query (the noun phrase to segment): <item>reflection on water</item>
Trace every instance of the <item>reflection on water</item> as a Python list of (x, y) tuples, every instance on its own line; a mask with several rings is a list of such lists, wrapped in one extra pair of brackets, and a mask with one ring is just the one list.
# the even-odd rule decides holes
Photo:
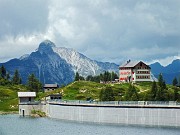
[(0, 135), (180, 135), (180, 128), (166, 128), (146, 127), (131, 126), (115, 125), (106, 125), (90, 123), (82, 123), (66, 121), (59, 120), (55, 119), (45, 118), (26, 118), (20, 117), (17, 115), (0, 115)]

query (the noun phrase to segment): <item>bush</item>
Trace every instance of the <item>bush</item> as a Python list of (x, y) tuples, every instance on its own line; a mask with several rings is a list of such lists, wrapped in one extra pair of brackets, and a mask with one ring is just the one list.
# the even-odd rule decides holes
[(35, 117), (39, 116), (40, 117), (45, 117), (46, 115), (46, 113), (39, 110), (32, 110), (31, 112), (31, 116)]

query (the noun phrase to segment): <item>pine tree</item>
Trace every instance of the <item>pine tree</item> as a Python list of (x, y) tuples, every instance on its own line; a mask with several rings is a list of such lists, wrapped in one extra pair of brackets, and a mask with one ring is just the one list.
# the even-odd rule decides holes
[(10, 84), (9, 78), (10, 79), (9, 73), (7, 73), (6, 68), (2, 65), (0, 68), (0, 85), (5, 85)]
[(115, 99), (114, 93), (111, 87), (107, 87), (103, 90), (101, 90), (99, 98), (100, 98), (100, 101), (114, 101)]
[(104, 92), (103, 88), (100, 92), (99, 97), (100, 101), (104, 101)]
[(163, 78), (162, 74), (159, 74), (158, 81), (159, 88), (160, 87), (162, 87), (163, 83)]
[(29, 90), (29, 91), (36, 92), (40, 92), (38, 91), (42, 90), (42, 85), (38, 79), (36, 78), (34, 74), (30, 74), (32, 75), (29, 75), (28, 79), (27, 86)]
[(156, 96), (158, 90), (157, 85), (155, 81), (153, 81), (153, 82), (150, 93), (151, 99), (151, 100), (155, 100)]
[(157, 101), (162, 101), (162, 97), (161, 92), (162, 94), (162, 89), (160, 87), (157, 91), (155, 99)]
[(111, 75), (111, 81), (115, 81), (113, 80), (118, 79), (118, 77), (116, 73), (114, 72), (112, 72)]
[(139, 98), (136, 88), (132, 85), (130, 83), (129, 87), (125, 92), (125, 100), (128, 101), (137, 101)]
[(162, 87), (164, 91), (167, 87), (166, 86), (166, 85), (165, 81), (163, 79)]
[(131, 86), (130, 84), (128, 89), (126, 89), (124, 97), (126, 101), (130, 101), (132, 99), (130, 99), (132, 95), (132, 90), (131, 92), (132, 88), (132, 84)]
[(92, 81), (93, 80), (93, 76), (92, 75), (88, 75), (86, 78), (86, 81)]
[(107, 70), (107, 74), (108, 78), (107, 81), (111, 81), (112, 80), (111, 73), (110, 74)]
[(114, 101), (115, 99), (114, 93), (111, 87), (109, 87), (105, 89), (107, 90), (105, 91), (108, 91), (108, 98), (107, 96), (108, 101)]
[(119, 78), (117, 74), (115, 72), (114, 80)]
[(107, 82), (108, 78), (107, 72), (105, 71), (103, 75), (104, 77), (103, 76), (104, 80), (102, 81)]
[(83, 76), (79, 76), (79, 80), (85, 80)]
[(104, 81), (104, 77), (102, 73), (100, 75), (100, 81)]
[(173, 80), (172, 84), (174, 85), (172, 86), (176, 86), (178, 83), (176, 76)]
[(133, 84), (132, 89), (132, 93), (131, 100), (134, 101), (138, 101), (139, 99), (139, 97), (136, 89)]
[(178, 86), (180, 86), (180, 76), (179, 74)]
[(21, 80), (18, 70), (15, 70), (15, 71), (14, 75), (12, 79), (12, 83), (17, 85), (21, 83)]
[(6, 79), (9, 80), (10, 78), (10, 76), (8, 72), (6, 75)]
[(76, 72), (75, 77), (75, 81), (79, 81), (80, 77), (79, 79), (79, 74), (80, 73)]
[(6, 70), (4, 66), (2, 65), (0, 69), (0, 77), (4, 79), (5, 79), (6, 75)]
[(178, 89), (177, 87), (174, 87), (174, 101), (178, 100), (179, 96)]
[(159, 85), (158, 90), (156, 94), (155, 100), (159, 101), (163, 101), (169, 99), (167, 97), (166, 84), (164, 80), (163, 79), (162, 73), (161, 75), (160, 73), (158, 80), (158, 87)]

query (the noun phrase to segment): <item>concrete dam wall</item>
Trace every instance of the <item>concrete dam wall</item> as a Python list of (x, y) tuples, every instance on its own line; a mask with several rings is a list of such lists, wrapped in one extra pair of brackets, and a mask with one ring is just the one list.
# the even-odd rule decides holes
[(47, 110), (48, 112), (49, 117), (53, 118), (83, 122), (89, 122), (104, 123), (113, 124), (132, 125), (136, 125), (161, 126), (165, 126), (180, 127), (180, 108), (172, 107), (153, 107), (133, 106), (111, 106), (81, 105), (63, 104), (59, 104), (49, 103)]
[(19, 115), (22, 116), (27, 116), (31, 115), (31, 111), (34, 110), (41, 110), (41, 111), (46, 113), (48, 116), (48, 110), (47, 112), (48, 105), (44, 104), (19, 104)]

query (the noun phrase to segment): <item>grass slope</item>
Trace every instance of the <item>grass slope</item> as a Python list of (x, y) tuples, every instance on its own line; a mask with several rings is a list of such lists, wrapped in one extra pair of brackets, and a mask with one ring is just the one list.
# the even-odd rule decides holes
[[(110, 86), (114, 92), (115, 98), (115, 100), (124, 100), (124, 96), (125, 92), (129, 87), (130, 84), (129, 83), (115, 84), (102, 84), (93, 82), (85, 81), (76, 81), (62, 88), (60, 88), (54, 91), (43, 93), (39, 93), (37, 99), (40, 100), (44, 99), (44, 97), (50, 94), (52, 94), (61, 93), (64, 100), (85, 100), (91, 97), (91, 98), (97, 100), (95, 101), (99, 101), (99, 95), (101, 90), (107, 88), (105, 87)], [(134, 85), (139, 95), (140, 100), (147, 100), (145, 97), (146, 93), (147, 95), (150, 90), (152, 85), (152, 82), (141, 82), (134, 84)], [(172, 85), (167, 85), (168, 91), (168, 93), (171, 93), (171, 96), (174, 91)], [(180, 94), (180, 90), (179, 88), (179, 92)]]
[[(57, 89), (57, 90), (45, 93), (39, 93), (39, 95), (38, 99), (44, 99), (42, 98), (50, 94), (61, 93), (63, 97), (64, 100), (85, 100), (91, 97), (92, 99), (99, 100), (99, 94), (101, 90), (107, 88), (105, 87), (110, 86), (114, 92), (115, 98), (115, 100), (122, 100), (124, 94), (127, 89), (128, 89), (129, 85), (128, 83), (118, 84), (102, 84), (93, 82), (85, 81), (78, 81), (74, 82), (65, 87)], [(148, 83), (139, 83), (135, 85), (135, 86), (139, 93), (147, 91), (151, 89), (151, 82), (146, 82)]]
[[(118, 84), (102, 84), (93, 82), (83, 81), (79, 81), (71, 83), (67, 86), (60, 88), (54, 91), (43, 93), (41, 92), (37, 94), (37, 96), (36, 100), (44, 100), (44, 96), (45, 97), (50, 94), (52, 94), (61, 93), (63, 97), (64, 100), (86, 100), (89, 98), (96, 99), (94, 100), (99, 101), (99, 95), (101, 90), (107, 88), (105, 87), (110, 86), (114, 92), (115, 98), (115, 100), (124, 100), (124, 96), (125, 92), (129, 87), (129, 85), (128, 83)], [(27, 91), (26, 87), (21, 85), (16, 85), (14, 86), (0, 86), (0, 112), (7, 112), (18, 111), (18, 101), (17, 92), (20, 91)], [(151, 88), (152, 84), (152, 82), (141, 82), (135, 84), (135, 89), (136, 87), (138, 94), (139, 92), (140, 100), (147, 100), (143, 98)], [(171, 85), (167, 85), (168, 91), (169, 93), (173, 93), (173, 86)], [(180, 88), (178, 88), (179, 93), (180, 95)]]
[(14, 111), (18, 111), (18, 99), (17, 92), (20, 91), (27, 91), (26, 87), (21, 85), (16, 85), (12, 86), (0, 86), (0, 111), (5, 112)]

